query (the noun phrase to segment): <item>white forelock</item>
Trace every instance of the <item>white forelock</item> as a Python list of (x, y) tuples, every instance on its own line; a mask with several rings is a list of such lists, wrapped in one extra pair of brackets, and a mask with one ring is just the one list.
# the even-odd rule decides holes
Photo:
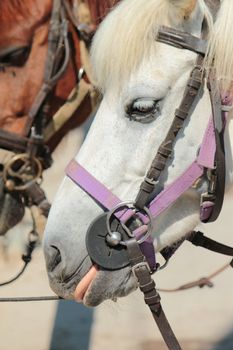
[[(140, 64), (152, 54), (156, 50), (157, 44), (155, 39), (161, 25), (167, 25), (175, 27), (182, 27), (184, 20), (184, 7), (187, 6), (187, 0), (174, 1), (168, 0), (124, 0), (106, 17), (96, 34), (92, 48), (92, 60), (95, 79), (99, 88), (104, 92), (110, 85), (117, 88), (128, 79), (131, 73), (137, 70)], [(209, 11), (205, 5), (203, 0), (198, 0), (199, 5), (201, 10), (207, 19), (211, 28), (211, 17)]]
[(222, 0), (220, 10), (218, 14), (216, 22), (214, 26), (214, 31), (210, 37), (209, 44), (208, 57), (206, 62), (207, 70), (211, 65), (214, 60), (214, 65), (216, 72), (217, 78), (220, 84), (220, 89), (224, 91), (229, 91), (233, 92), (233, 86), (232, 82), (233, 78), (233, 46), (232, 33), (233, 11), (233, 0)]

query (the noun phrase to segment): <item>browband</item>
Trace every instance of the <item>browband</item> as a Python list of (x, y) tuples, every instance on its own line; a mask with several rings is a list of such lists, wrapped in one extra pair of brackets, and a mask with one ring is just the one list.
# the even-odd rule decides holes
[(175, 29), (165, 26), (161, 26), (159, 30), (158, 35), (156, 39), (159, 42), (173, 46), (177, 48), (184, 49), (186, 49), (197, 53), (203, 55), (205, 55), (207, 47), (207, 41), (203, 39), (201, 39), (188, 33)]

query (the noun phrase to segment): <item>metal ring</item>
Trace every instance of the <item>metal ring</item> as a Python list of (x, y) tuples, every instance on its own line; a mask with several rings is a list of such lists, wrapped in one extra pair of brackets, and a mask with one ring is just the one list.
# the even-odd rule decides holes
[(78, 72), (78, 79), (80, 82), (83, 78), (85, 74), (85, 69), (82, 67), (81, 67)]
[[(23, 153), (13, 156), (5, 166), (3, 172), (3, 179), (5, 184), (9, 179), (13, 179), (16, 178), (20, 180), (21, 180), (22, 184), (16, 185), (14, 186), (14, 190), (17, 191), (21, 191), (27, 189), (30, 185), (41, 177), (42, 173), (42, 167), (41, 162), (35, 157), (30, 157), (27, 153)], [(36, 170), (35, 174), (31, 174), (26, 177), (22, 171), (22, 175), (19, 168), (19, 172), (17, 175), (17, 172), (13, 170), (12, 166), (13, 166), (15, 162), (19, 161), (21, 160), (23, 162), (22, 167), (25, 166), (25, 165), (27, 161), (31, 161), (35, 166), (36, 164)]]
[[(133, 202), (127, 201), (126, 202), (122, 202), (120, 203), (108, 212), (107, 216), (106, 221), (107, 230), (109, 235), (112, 236), (112, 230), (111, 232), (110, 222), (111, 218), (118, 209), (120, 209), (124, 210), (124, 206), (125, 207), (134, 211), (134, 214), (137, 214), (137, 210), (139, 212), (135, 206)], [(142, 244), (150, 235), (152, 231), (152, 224), (153, 218), (148, 208), (144, 206), (143, 210), (146, 214), (149, 220), (148, 226), (148, 230), (142, 238), (138, 240), (137, 241), (138, 244)], [(134, 235), (124, 223), (120, 222), (123, 228), (126, 232), (130, 238), (136, 237)], [(127, 244), (123, 241), (120, 241), (119, 245), (120, 244), (125, 246)]]
[[(112, 233), (110, 225), (110, 221), (112, 216), (117, 210), (121, 208), (124, 209), (124, 207), (130, 209), (130, 206), (133, 206), (133, 203), (128, 201), (129, 202), (122, 202), (117, 205), (112, 209), (108, 212), (106, 220), (107, 230), (109, 235), (112, 236)], [(129, 237), (133, 237), (132, 233), (131, 232), (125, 224), (121, 223), (122, 226), (128, 235)], [(120, 242), (121, 245), (125, 245), (125, 242), (123, 241)]]

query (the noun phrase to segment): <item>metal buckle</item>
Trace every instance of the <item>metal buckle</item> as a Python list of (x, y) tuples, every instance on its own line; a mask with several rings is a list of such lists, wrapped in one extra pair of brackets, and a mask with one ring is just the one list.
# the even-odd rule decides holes
[(214, 194), (208, 193), (210, 192), (204, 192), (206, 193), (202, 193), (201, 196), (200, 204), (201, 206), (206, 202), (213, 202), (213, 203), (215, 202), (215, 198)]
[[(3, 179), (6, 187), (11, 191), (21, 191), (25, 190), (29, 187), (39, 179), (41, 178), (42, 174), (42, 165), (40, 161), (35, 157), (31, 157), (26, 153), (21, 153), (23, 154), (18, 154), (12, 157), (7, 163), (4, 168), (3, 173)], [(19, 163), (17, 170), (13, 168)]]
[(141, 262), (137, 264), (132, 266), (132, 272), (135, 278), (138, 279), (136, 274), (135, 270), (140, 267), (146, 267), (149, 273), (152, 274), (152, 273), (151, 269), (147, 261), (143, 261), (145, 262)]
[(212, 169), (208, 169), (206, 173), (206, 175), (208, 182), (208, 187), (207, 191), (201, 194), (201, 199), (200, 204), (202, 205), (204, 202), (209, 201), (214, 203), (215, 202), (215, 198), (216, 182), (217, 178), (215, 172), (215, 170), (216, 168)]
[[(136, 208), (133, 202), (124, 202), (120, 203), (111, 210), (108, 212), (106, 222), (107, 230), (109, 235), (111, 236), (114, 234), (111, 229), (111, 218), (117, 211), (124, 210), (132, 210), (133, 212), (131, 218), (135, 215), (142, 213)], [(152, 224), (153, 218), (148, 208), (144, 207), (143, 209), (149, 221), (146, 225), (148, 226), (148, 230), (147, 231), (142, 238), (138, 239), (137, 242), (139, 245), (143, 243), (150, 235), (152, 231)], [(123, 228), (127, 234), (130, 238), (134, 238), (134, 235), (125, 223), (120, 222)], [(127, 244), (122, 240), (118, 243), (125, 246)], [(138, 217), (141, 221), (139, 214)]]
[(222, 103), (221, 108), (223, 112), (227, 112), (227, 113), (231, 111), (233, 109), (233, 105), (223, 105)]
[(154, 186), (154, 187), (160, 182), (158, 180), (154, 180), (148, 177), (146, 177), (145, 180), (145, 182), (149, 184), (150, 185)]

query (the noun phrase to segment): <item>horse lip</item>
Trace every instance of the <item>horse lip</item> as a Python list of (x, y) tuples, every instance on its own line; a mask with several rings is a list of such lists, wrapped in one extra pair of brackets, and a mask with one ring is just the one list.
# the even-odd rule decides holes
[(83, 265), (85, 261), (89, 256), (87, 254), (83, 259), (79, 265), (71, 274), (67, 276), (62, 279), (62, 283), (67, 284), (74, 281), (74, 280), (78, 283), (79, 283), (79, 279), (80, 281), (86, 273), (85, 271), (84, 274), (81, 275), (80, 273), (82, 269)]
[(86, 293), (88, 293), (88, 290), (91, 289), (92, 284), (94, 280), (95, 280), (98, 273), (99, 269), (97, 265), (92, 265), (92, 266), (85, 276), (83, 278), (77, 285), (74, 294), (74, 299), (78, 302), (83, 302), (85, 298)]
[[(129, 292), (137, 289), (138, 284), (134, 278), (132, 283), (130, 281), (132, 277), (131, 269), (128, 270), (123, 281), (119, 285), (115, 286), (117, 288), (113, 290), (109, 289), (107, 284), (103, 283), (103, 274), (107, 270), (100, 268), (95, 278), (94, 278), (84, 294), (82, 302), (85, 306), (91, 307), (95, 307), (99, 305), (104, 301), (108, 299), (115, 302), (119, 297), (123, 297), (129, 294)], [(113, 270), (108, 272), (114, 272)], [(106, 283), (106, 278), (104, 280)], [(127, 288), (127, 293), (126, 291)]]

